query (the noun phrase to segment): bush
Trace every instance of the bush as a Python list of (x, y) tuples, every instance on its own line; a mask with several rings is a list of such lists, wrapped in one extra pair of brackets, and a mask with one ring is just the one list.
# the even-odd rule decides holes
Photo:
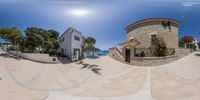
[(16, 51), (17, 50), (15, 46), (11, 46), (7, 49), (9, 49), (9, 51)]
[(52, 56), (57, 56), (58, 54), (59, 53), (55, 50), (53, 50), (49, 52), (49, 55)]
[(163, 56), (167, 56), (167, 49), (166, 45), (164, 41), (164, 39), (156, 37), (152, 42), (151, 47), (150, 45), (150, 50), (153, 56), (159, 56), (157, 57)]
[(23, 47), (25, 48), (21, 48), (21, 52), (24, 53), (34, 53), (35, 52), (34, 49)]

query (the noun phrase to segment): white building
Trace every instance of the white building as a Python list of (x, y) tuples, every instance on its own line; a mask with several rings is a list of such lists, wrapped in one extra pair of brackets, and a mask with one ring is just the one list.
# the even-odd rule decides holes
[[(193, 38), (195, 39), (190, 43), (185, 43), (185, 49), (189, 48), (194, 50), (195, 51), (199, 51), (198, 39), (197, 38)], [(191, 48), (191, 44), (192, 45), (196, 46), (193, 48)]]
[(198, 51), (199, 50), (198, 39), (196, 38), (195, 37), (193, 43), (195, 46), (195, 50)]
[(70, 27), (70, 28), (67, 29), (60, 37), (60, 49), (59, 49), (61, 54), (68, 57), (69, 58), (73, 61), (75, 60), (79, 60), (82, 56), (82, 48), (81, 48), (84, 42), (84, 37), (83, 37), (81, 32), (75, 29)]

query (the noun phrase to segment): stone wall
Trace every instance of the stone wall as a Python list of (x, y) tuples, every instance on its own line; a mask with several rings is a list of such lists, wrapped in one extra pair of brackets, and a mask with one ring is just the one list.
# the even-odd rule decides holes
[[(138, 66), (152, 66), (163, 65), (169, 63), (170, 63), (177, 60), (190, 54), (191, 53), (190, 49), (185, 49), (180, 48), (176, 49), (176, 55), (169, 56), (165, 57), (136, 57), (128, 64), (130, 64)], [(121, 56), (115, 48), (111, 48), (113, 49), (109, 49), (109, 51), (108, 56), (118, 61), (125, 63), (125, 59)]]
[(165, 28), (162, 24), (162, 21), (151, 21), (149, 22), (145, 22), (136, 26), (133, 27), (131, 31), (127, 33), (127, 38), (130, 39), (133, 37), (134, 38), (140, 42), (141, 44), (136, 47), (137, 48), (149, 48), (149, 47), (151, 44), (151, 35), (156, 35), (163, 38), (167, 46), (167, 48), (178, 48), (178, 24), (176, 23), (172, 23), (171, 21), (170, 26), (171, 27), (166, 26)]
[(109, 49), (109, 51), (108, 56), (118, 61), (123, 62), (124, 62), (124, 58), (123, 57), (116, 49), (117, 48), (111, 48), (113, 49)]
[[(36, 62), (47, 63), (59, 63), (58, 59), (56, 58), (58, 57), (50, 57), (49, 54), (45, 54), (33, 53), (21, 53), (19, 50), (18, 53), (19, 57), (21, 57), (25, 59), (31, 60)], [(9, 53), (16, 55), (16, 51), (9, 51)]]
[(134, 65), (141, 66), (150, 66), (163, 65), (169, 63), (170, 63), (177, 60), (190, 54), (191, 53), (189, 49), (184, 49), (180, 48), (176, 50), (176, 55), (164, 57), (136, 57), (135, 59), (136, 61)]

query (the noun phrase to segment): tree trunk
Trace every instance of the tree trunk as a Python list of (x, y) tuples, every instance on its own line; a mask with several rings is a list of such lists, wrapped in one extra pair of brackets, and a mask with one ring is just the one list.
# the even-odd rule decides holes
[(16, 59), (20, 58), (18, 56), (18, 55), (19, 51), (18, 53), (19, 49), (18, 46), (19, 48), (19, 44), (17, 42), (16, 49)]

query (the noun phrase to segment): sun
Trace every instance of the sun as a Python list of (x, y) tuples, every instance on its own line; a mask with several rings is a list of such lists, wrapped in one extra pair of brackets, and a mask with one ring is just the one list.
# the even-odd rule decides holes
[(72, 11), (71, 9), (71, 14), (75, 16), (80, 17), (85, 16), (89, 14), (89, 11), (85, 9), (73, 9)]

